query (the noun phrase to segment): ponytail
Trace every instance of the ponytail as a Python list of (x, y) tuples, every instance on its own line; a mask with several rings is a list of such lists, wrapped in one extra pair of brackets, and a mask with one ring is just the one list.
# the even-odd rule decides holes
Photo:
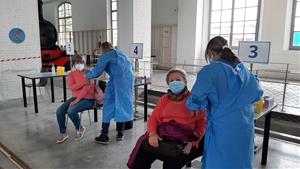
[(234, 54), (230, 48), (226, 47), (224, 47), (221, 54), (221, 57), (226, 60), (230, 62), (231, 63), (240, 62), (239, 58)]

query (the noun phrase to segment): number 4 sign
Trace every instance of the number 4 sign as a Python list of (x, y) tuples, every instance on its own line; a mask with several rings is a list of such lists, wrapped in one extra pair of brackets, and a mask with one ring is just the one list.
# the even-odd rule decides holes
[(261, 63), (268, 64), (269, 62), (270, 48), (271, 44), (270, 42), (252, 41), (241, 41), (239, 44), (238, 55), (241, 61), (245, 62), (254, 63)]
[(143, 43), (131, 43), (129, 47), (129, 57), (132, 58), (139, 59), (143, 59)]

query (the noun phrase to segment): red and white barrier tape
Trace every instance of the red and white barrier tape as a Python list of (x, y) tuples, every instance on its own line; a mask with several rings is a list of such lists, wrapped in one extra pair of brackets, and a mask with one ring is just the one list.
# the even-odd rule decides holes
[(27, 60), (41, 58), (40, 56), (35, 56), (37, 57), (24, 57), (14, 58), (4, 59), (0, 59), (0, 62), (7, 62), (14, 61)]

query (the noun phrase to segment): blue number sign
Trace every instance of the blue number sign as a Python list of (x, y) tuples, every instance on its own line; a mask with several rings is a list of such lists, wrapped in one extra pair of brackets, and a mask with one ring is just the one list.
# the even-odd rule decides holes
[(257, 53), (258, 47), (256, 45), (252, 45), (250, 47), (251, 51), (250, 52), (252, 53), (248, 56), (251, 58), (256, 58), (257, 57)]

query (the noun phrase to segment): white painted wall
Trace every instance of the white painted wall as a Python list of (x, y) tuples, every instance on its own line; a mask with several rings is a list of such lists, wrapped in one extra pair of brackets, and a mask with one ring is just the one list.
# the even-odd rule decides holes
[(178, 14), (177, 43), (177, 58), (175, 63), (180, 64), (184, 63), (185, 60), (191, 60), (195, 59), (196, 55), (195, 51), (198, 46), (196, 46), (196, 26), (197, 6), (197, 0), (179, 0), (178, 7), (179, 7)]
[[(292, 0), (262, 0), (259, 34), (259, 40), (264, 41), (272, 41), (270, 62), (289, 63), (295, 64), (292, 69), (300, 69), (300, 51), (296, 51), (288, 50), (288, 46), (290, 34)], [(184, 26), (184, 28), (177, 28), (181, 33), (177, 34), (178, 38), (177, 43), (177, 63), (183, 63), (184, 57), (189, 57), (185, 60), (189, 60), (192, 55), (194, 48), (189, 50), (189, 46), (195, 43), (190, 31), (188, 31), (191, 27), (195, 27), (196, 24), (192, 18), (193, 17), (188, 17), (194, 9), (196, 5), (192, 7), (190, 0), (179, 0), (178, 11), (178, 20), (183, 20), (177, 23)], [(177, 0), (172, 1), (168, 0), (153, 0), (152, 19), (152, 24), (168, 25), (174, 19), (174, 15), (170, 15), (170, 7), (163, 4), (170, 3), (173, 7)], [(198, 25), (201, 29), (197, 29), (199, 38), (202, 41), (197, 43), (197, 47), (200, 43), (201, 49), (197, 49), (195, 57), (197, 59), (204, 59), (204, 53), (208, 39), (209, 7), (209, 0), (204, 0), (203, 3), (202, 13), (200, 10), (200, 19), (202, 19), (202, 24)], [(153, 44), (157, 44), (160, 38), (156, 34)], [(152, 51), (158, 51), (162, 49), (152, 47)], [(179, 14), (184, 11), (185, 19)], [(162, 16), (160, 17), (156, 17), (156, 13)]]
[(143, 43), (143, 59), (138, 61), (140, 62), (139, 67), (139, 71), (140, 75), (144, 75), (150, 78), (151, 64), (150, 66), (151, 44), (151, 0), (120, 0), (118, 8), (118, 20), (119, 24), (118, 31), (118, 48), (128, 54), (129, 54), (129, 45), (132, 43)]
[(260, 34), (259, 39), (263, 41), (271, 41), (271, 45), (270, 62), (274, 62), (289, 63), (298, 64), (298, 67), (300, 67), (300, 51), (293, 51), (288, 49), (288, 45), (290, 36), (291, 12), (292, 4), (292, 0), (262, 0), (261, 22), (260, 29)]
[(119, 22), (118, 29), (118, 45), (119, 49), (127, 53), (128, 55), (129, 51), (129, 43), (133, 43), (133, 33), (134, 35), (133, 28), (133, 0), (122, 0), (118, 2), (119, 7), (118, 8), (118, 24)]
[[(72, 4), (72, 8), (73, 30), (75, 31), (98, 30), (106, 29), (107, 25), (106, 14), (106, 0), (66, 0)], [(54, 1), (44, 2), (43, 7), (44, 18), (52, 23), (57, 27), (57, 8), (61, 3), (67, 1), (65, 0), (56, 0)]]
[(178, 20), (177, 21), (178, 15), (178, 0), (152, 0), (152, 25), (176, 25)]
[[(4, 0), (0, 0), (0, 23), (3, 23), (0, 29), (0, 80), (0, 100), (4, 100), (16, 98), (20, 98), (22, 95), (21, 81), (17, 74), (23, 74), (35, 72), (39, 71), (41, 67), (40, 50), (39, 28), (38, 15), (38, 6), (36, 0), (9, 0), (11, 1)], [(25, 33), (25, 41), (20, 44), (16, 44), (10, 41), (9, 36), (9, 31), (15, 27), (21, 28)]]

